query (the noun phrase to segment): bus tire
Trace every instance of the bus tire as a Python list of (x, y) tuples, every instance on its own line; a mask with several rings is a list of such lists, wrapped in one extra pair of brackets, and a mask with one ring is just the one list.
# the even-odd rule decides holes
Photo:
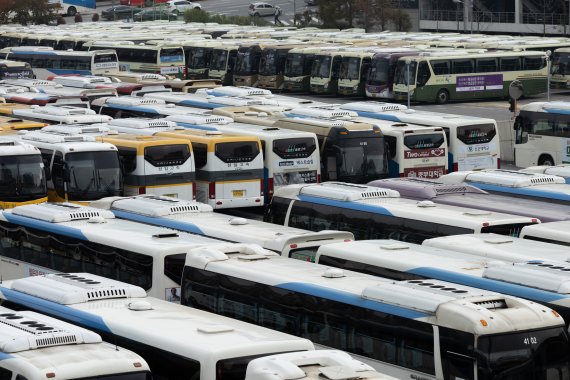
[(550, 155), (544, 154), (540, 156), (538, 160), (538, 165), (544, 166), (542, 165), (549, 166), (554, 166), (554, 162), (553, 158)]
[(75, 7), (71, 6), (70, 6), (67, 11), (67, 16), (73, 17), (74, 16), (77, 14), (77, 11)]
[(437, 92), (436, 99), (436, 103), (439, 104), (444, 104), (448, 103), (449, 99), (449, 92), (445, 89), (441, 89)]

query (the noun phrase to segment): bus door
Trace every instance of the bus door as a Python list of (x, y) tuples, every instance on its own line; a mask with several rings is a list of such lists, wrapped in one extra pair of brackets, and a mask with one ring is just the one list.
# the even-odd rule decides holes
[(333, 57), (331, 67), (331, 73), (330, 80), (327, 93), (336, 94), (338, 89), (338, 82), (339, 80), (342, 63), (342, 57), (339, 55)]

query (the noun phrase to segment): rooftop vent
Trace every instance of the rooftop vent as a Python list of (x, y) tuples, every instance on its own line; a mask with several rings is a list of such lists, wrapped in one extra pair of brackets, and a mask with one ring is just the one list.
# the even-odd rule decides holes
[(378, 113), (389, 111), (400, 110), (406, 110), (407, 108), (406, 106), (397, 104), (380, 102), (371, 102), (368, 101), (364, 102), (353, 102), (344, 104), (340, 106), (341, 109), (357, 111), (371, 112)]
[(176, 127), (176, 123), (165, 119), (156, 119), (134, 118), (126, 118), (124, 119), (115, 119), (111, 120), (108, 124), (113, 126), (142, 129), (147, 128), (172, 128)]
[(497, 170), (487, 170), (479, 172), (472, 172), (466, 175), (467, 180), (470, 181), (509, 187), (518, 188), (549, 184), (564, 184), (565, 182), (564, 178), (557, 176), (533, 173), (526, 173), (517, 171)]
[(129, 106), (152, 105), (166, 105), (165, 101), (160, 99), (143, 98), (119, 97), (112, 97), (106, 99), (106, 103), (111, 104), (124, 105)]
[(85, 273), (63, 274), (52, 274), (22, 278), (12, 282), (12, 289), (24, 293), (60, 304), (67, 305), (76, 304), (106, 299), (125, 298), (142, 298), (146, 297), (146, 292), (140, 287), (117, 281), (91, 274)]
[(114, 218), (113, 212), (73, 204), (61, 203), (45, 203), (39, 204), (18, 206), (12, 209), (11, 213), (15, 215), (36, 219), (51, 223), (59, 223), (80, 220), (88, 220), (91, 218), (97, 218), (110, 219)]
[(399, 194), (397, 191), (393, 190), (346, 183), (334, 182), (328, 182), (318, 185), (310, 185), (301, 187), (300, 191), (300, 195), (307, 195), (344, 201), (354, 201), (370, 199), (389, 198), (398, 198)]
[(500, 281), (523, 285), (530, 287), (562, 294), (570, 294), (570, 267), (567, 263), (561, 262), (547, 262), (534, 261), (525, 263), (518, 263), (510, 265), (499, 265), (488, 267), (484, 270), (483, 277)]

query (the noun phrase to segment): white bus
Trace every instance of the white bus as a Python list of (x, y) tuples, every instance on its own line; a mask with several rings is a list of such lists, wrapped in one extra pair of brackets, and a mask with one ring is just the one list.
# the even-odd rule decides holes
[(564, 178), (567, 184), (570, 184), (570, 164), (559, 164), (561, 165), (548, 166), (550, 165), (535, 166), (531, 166), (524, 169), (520, 169), (521, 172), (534, 173), (545, 174), (558, 176)]
[(52, 48), (40, 46), (32, 47), (20, 46), (22, 47), (5, 48), (0, 51), (0, 56), (7, 59), (18, 61), (26, 62), (30, 64), (37, 79), (46, 79), (51, 76), (58, 75), (101, 75), (112, 74), (119, 71), (119, 65), (117, 55), (114, 50), (92, 51), (94, 52), (80, 51), (57, 51)]
[(521, 228), (529, 224), (538, 223), (538, 219), (475, 209), (437, 204), (431, 201), (417, 201), (400, 198), (397, 191), (368, 186), (334, 182), (326, 182), (321, 184), (305, 185), (291, 185), (280, 189), (275, 193), (271, 203), (266, 211), (265, 220), (273, 223), (315, 231), (326, 230), (346, 230), (352, 232), (357, 240), (368, 239), (392, 239), (420, 243), (424, 240), (433, 237), (459, 234), (492, 232), (517, 237)]
[(54, 378), (63, 380), (82, 379), (145, 380), (152, 380), (149, 366), (142, 357), (115, 344), (103, 342), (101, 336), (89, 330), (32, 311), (16, 311), (0, 306), (0, 378), (7, 380), (15, 379), (40, 380)]
[(89, 206), (112, 211), (116, 217), (213, 238), (238, 243), (257, 244), (266, 249), (274, 251), (284, 256), (312, 261), (319, 246), (325, 244), (350, 241), (354, 239), (354, 235), (349, 232), (333, 231), (321, 231), (317, 233), (290, 227), (281, 226), (252, 219), (231, 216), (212, 212), (211, 206), (197, 202), (191, 202), (167, 197), (145, 196), (138, 196), (127, 198), (107, 198), (92, 202)]
[(307, 108), (297, 107), (285, 113), (286, 116), (301, 116), (322, 118), (330, 120), (350, 120), (356, 122), (367, 123), (379, 128), (383, 135), (386, 142), (388, 163), (388, 177), (438, 178), (447, 173), (447, 166), (448, 162), (447, 153), (446, 135), (441, 127), (427, 127), (411, 124), (381, 120), (365, 117), (359, 117), (355, 111), (339, 109), (337, 105), (326, 105)]
[(543, 228), (522, 228), (520, 238), (566, 246), (570, 246), (570, 223), (565, 221), (560, 221), (558, 222), (554, 222), (544, 223)]
[(317, 346), (344, 350), (384, 373), (402, 379), (497, 379), (508, 375), (514, 378), (541, 379), (551, 376), (556, 379), (567, 379), (569, 359), (568, 334), (561, 316), (545, 306), (510, 296), (432, 279), (400, 281), (290, 259), (268, 252), (262, 256), (237, 255), (206, 247), (191, 250), (187, 255), (182, 282), (182, 304), (255, 323), (312, 340)]
[(515, 135), (514, 151), (515, 155), (515, 165), (519, 167), (525, 167), (539, 165), (556, 165), (564, 163), (570, 163), (570, 102), (535, 102), (525, 105), (521, 108), (514, 125)]
[(117, 96), (117, 90), (113, 88), (86, 88), (68, 87), (56, 82), (49, 80), (27, 79), (7, 79), (2, 82), (7, 85), (22, 87), (30, 91), (36, 91), (60, 98), (73, 98), (73, 97), (90, 100), (101, 97)]
[(108, 196), (115, 196), (123, 194), (123, 182), (117, 148), (110, 144), (98, 142), (91, 136), (67, 136), (37, 131), (22, 133), (12, 131), (2, 137), (8, 140), (25, 142), (38, 148), (42, 155), (43, 162), (47, 175), (48, 200), (52, 202), (68, 201), (82, 203)]
[(357, 112), (360, 116), (391, 121), (401, 123), (409, 123), (431, 127), (440, 127), (445, 131), (448, 147), (448, 172), (458, 171), (500, 168), (500, 144), (496, 121), (493, 119), (408, 109), (404, 106), (387, 103), (366, 101), (368, 102), (357, 102), (342, 104), (339, 108)]
[(203, 117), (192, 115), (173, 115), (168, 119), (185, 128), (204, 130), (217, 130), (230, 135), (256, 137), (260, 139), (263, 151), (264, 171), (264, 187), (265, 201), (269, 202), (276, 188), (292, 184), (319, 183), (321, 178), (320, 150), (316, 135), (311, 132), (270, 127), (241, 123), (229, 123), (225, 121), (217, 124), (199, 124)]
[[(89, 327), (102, 335), (109, 341), (130, 349), (143, 357), (147, 362), (154, 376), (159, 379), (182, 380), (244, 379), (249, 361), (260, 357), (287, 352), (315, 350), (313, 344), (307, 340), (251, 324), (147, 296), (142, 288), (87, 273), (76, 273), (30, 277), (0, 284), (0, 297), (9, 303), (52, 315), (85, 327)], [(179, 293), (170, 295), (174, 299), (180, 299)], [(229, 300), (225, 307), (231, 307)]]
[(74, 124), (87, 124), (104, 123), (109, 121), (113, 118), (105, 115), (99, 115), (94, 111), (90, 109), (64, 105), (60, 106), (52, 105), (43, 106), (33, 105), (29, 107), (13, 108), (11, 115), (12, 117), (49, 124), (65, 124), (69, 125)]
[(200, 245), (220, 243), (219, 240), (115, 218), (113, 212), (69, 203), (44, 203), (35, 205), (26, 205), (3, 211), (0, 217), (4, 234), (2, 240), (5, 244), (0, 251), (2, 262), (0, 274), (4, 280), (51, 273), (69, 272), (74, 270), (92, 273), (140, 286), (152, 296), (166, 300), (173, 290), (179, 290), (181, 273), (186, 253), (189, 249)]
[(11, 79), (17, 79), (26, 78), (30, 79), (33, 78), (33, 73), (32, 68), (29, 63), (25, 62), (21, 62), (8, 60), (0, 60), (0, 80)]

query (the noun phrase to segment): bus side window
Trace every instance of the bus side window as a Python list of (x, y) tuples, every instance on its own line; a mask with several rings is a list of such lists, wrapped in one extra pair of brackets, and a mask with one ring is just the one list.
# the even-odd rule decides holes
[(393, 159), (396, 155), (397, 151), (397, 138), (393, 136), (389, 136), (385, 135), (384, 137), (387, 145), (389, 157)]
[(441, 60), (439, 61), (432, 61), (431, 64), (435, 75), (444, 75), (451, 74), (451, 68), (450, 61), (446, 60)]
[(417, 81), (416, 85), (419, 87), (423, 86), (427, 83), (431, 76), (431, 74), (427, 62), (423, 61), (421, 62), (420, 62), (418, 66)]
[(487, 58), (483, 59), (477, 59), (476, 62), (476, 72), (481, 72), (479, 73), (488, 72), (494, 72), (498, 71), (497, 68), (497, 62), (496, 58)]
[(0, 380), (11, 380), (12, 376), (12, 372), (10, 370), (0, 367)]
[(502, 57), (504, 58), (500, 58), (500, 71), (517, 71), (521, 69), (521, 61), (519, 57)]

